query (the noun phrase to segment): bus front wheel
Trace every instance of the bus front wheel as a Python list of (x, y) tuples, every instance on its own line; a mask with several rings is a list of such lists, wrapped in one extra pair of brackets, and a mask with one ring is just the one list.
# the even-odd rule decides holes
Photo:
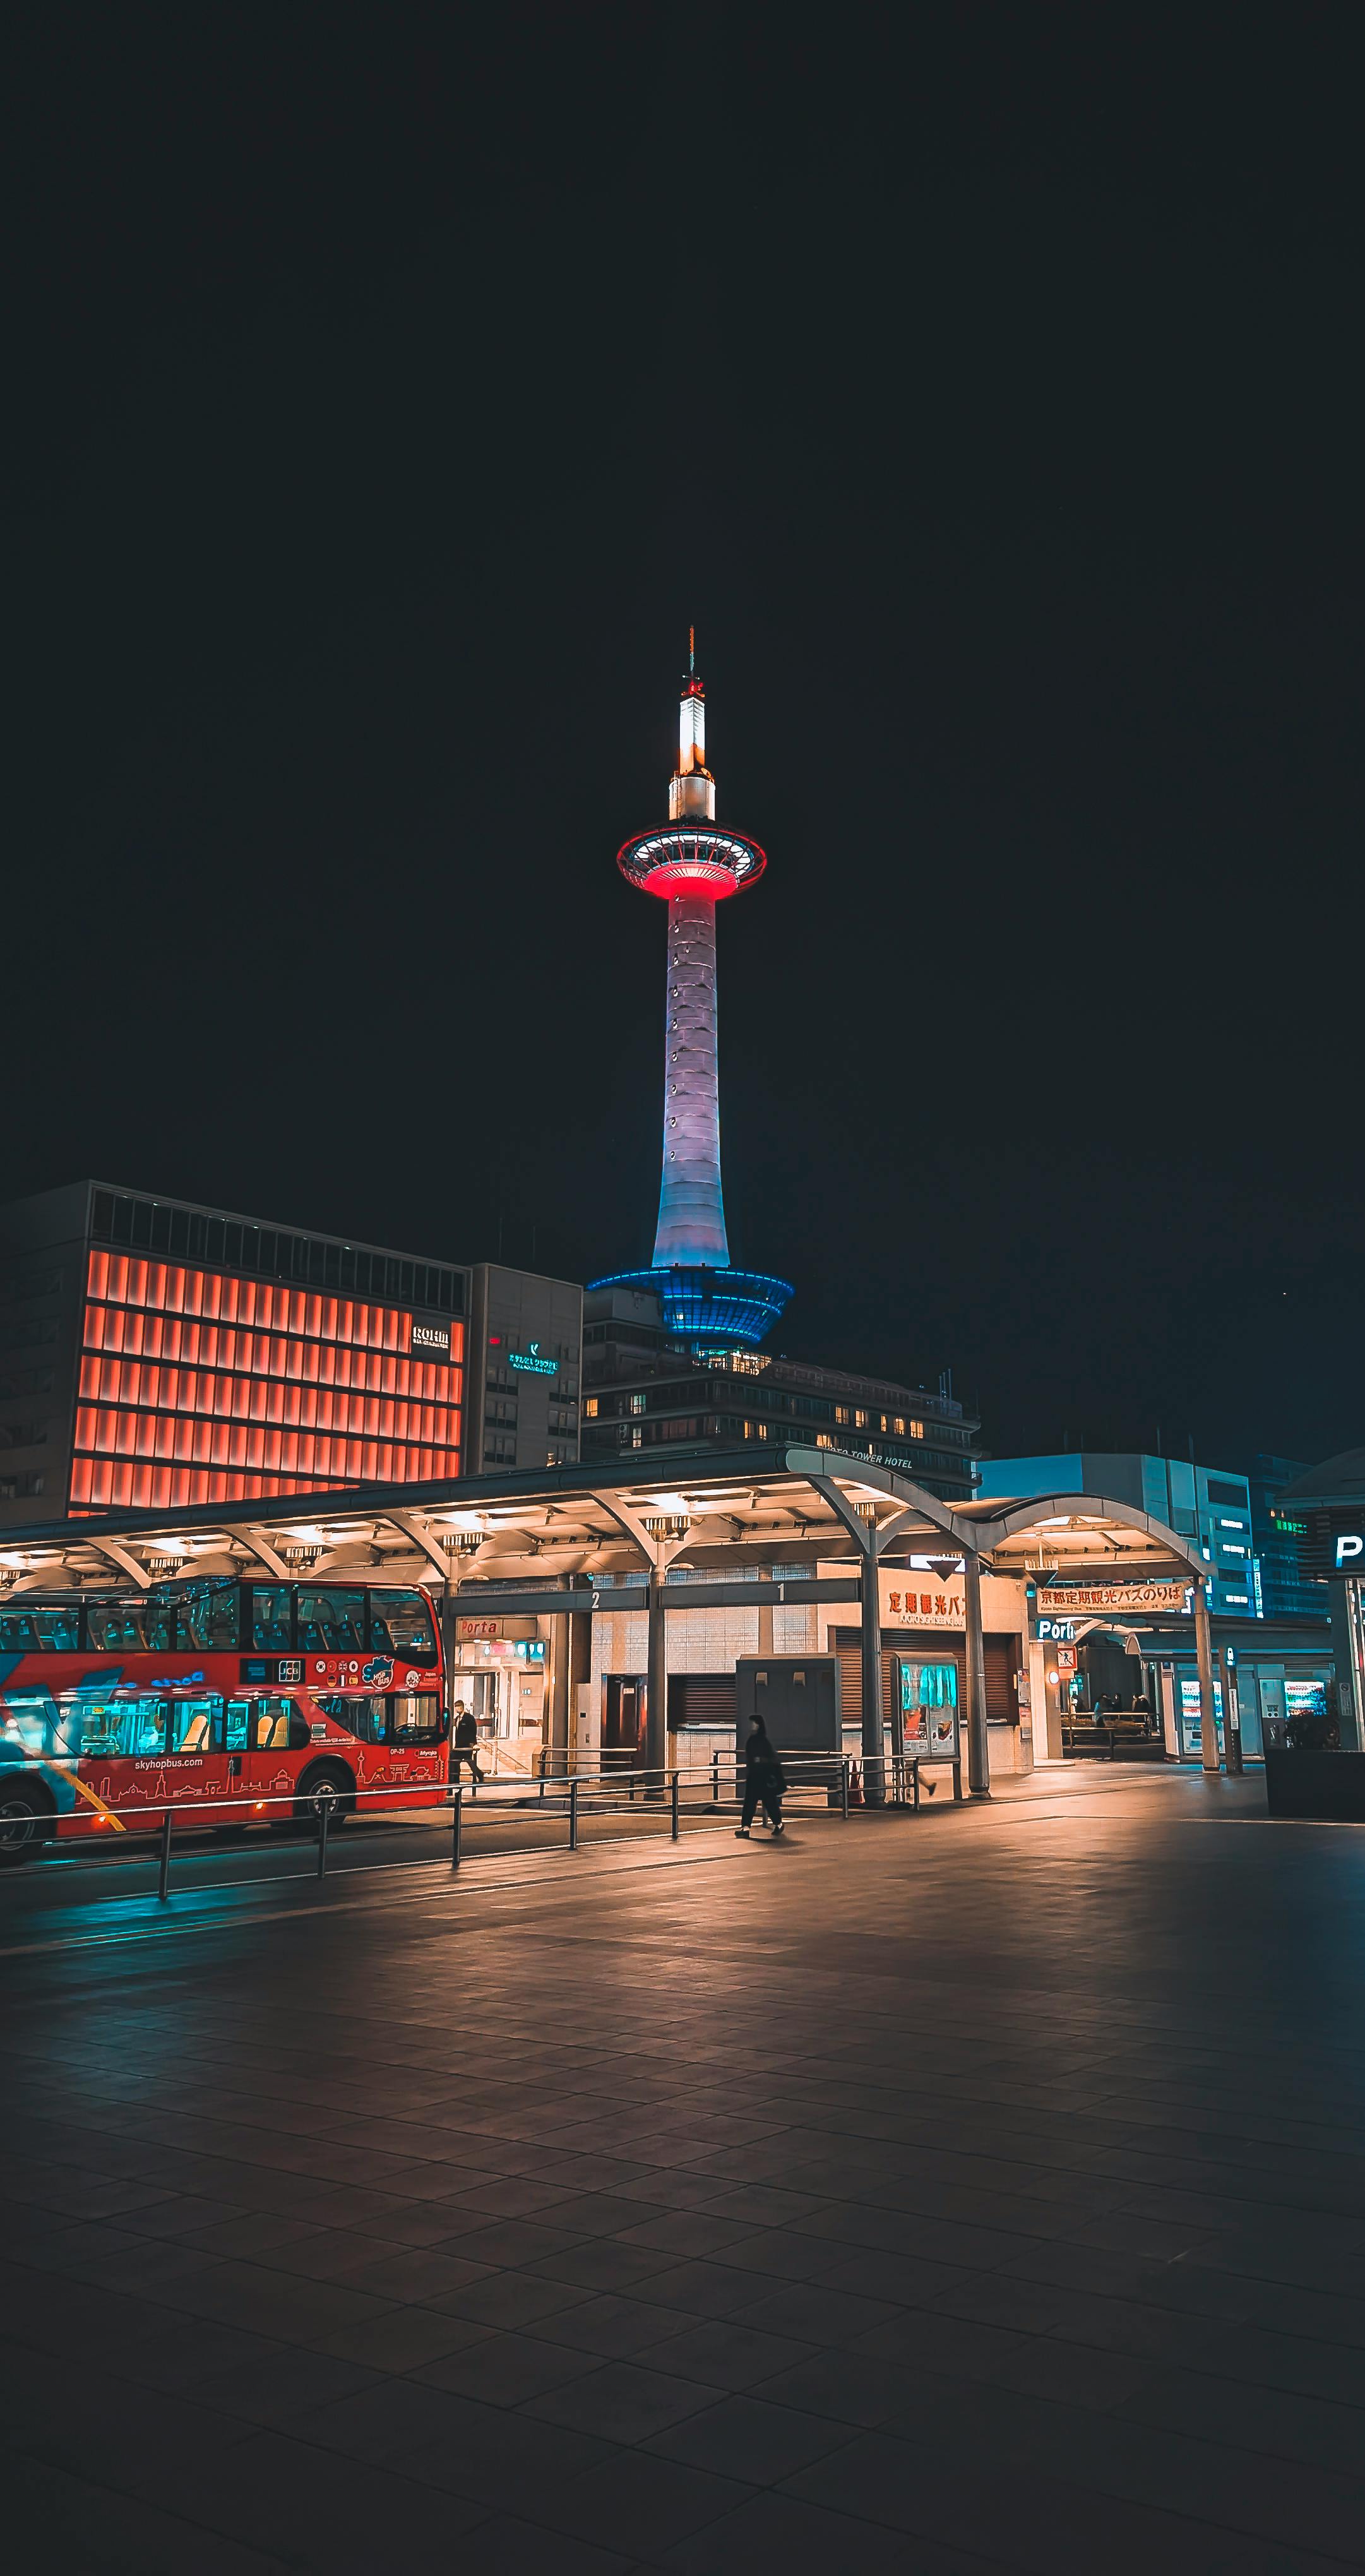
[(341, 1764), (321, 1763), (307, 1769), (299, 1781), (294, 1810), (297, 1819), (319, 1825), (325, 1809), (330, 1830), (342, 1822), (354, 1807), (354, 1782)]
[(0, 1780), (0, 1866), (15, 1866), (30, 1857), (51, 1830), (51, 1810), (40, 1792), (11, 1780)]

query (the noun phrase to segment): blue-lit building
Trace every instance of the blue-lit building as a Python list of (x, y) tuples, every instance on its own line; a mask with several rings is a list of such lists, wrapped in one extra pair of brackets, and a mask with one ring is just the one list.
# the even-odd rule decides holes
[(1100, 1494), (1142, 1510), (1186, 1538), (1196, 1537), (1212, 1578), (1211, 1610), (1244, 1618), (1268, 1615), (1256, 1555), (1250, 1480), (1244, 1474), (1141, 1453), (1071, 1452), (990, 1460), (983, 1463), (978, 1491), (984, 1496), (1025, 1498), (1041, 1494)]
[(1311, 1527), (1303, 1509), (1285, 1490), (1310, 1472), (1308, 1463), (1261, 1452), (1253, 1459), (1249, 1480), (1256, 1561), (1260, 1569), (1264, 1614), (1268, 1618), (1320, 1618), (1326, 1615), (1326, 1583), (1324, 1575), (1309, 1564)]

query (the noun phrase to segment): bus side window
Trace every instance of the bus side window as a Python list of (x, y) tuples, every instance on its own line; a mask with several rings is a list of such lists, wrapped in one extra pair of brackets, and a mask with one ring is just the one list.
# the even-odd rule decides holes
[(317, 1696), (315, 1704), (322, 1713), (362, 1743), (378, 1745), (385, 1741), (385, 1700), (381, 1697), (348, 1693)]
[(119, 1749), (120, 1720), (118, 1703), (112, 1704), (83, 1694), (74, 1696), (74, 1718), (73, 1747), (76, 1752), (89, 1756), (113, 1756)]
[(244, 1699), (229, 1700), (226, 1709), (226, 1747), (228, 1751), (244, 1751), (248, 1747), (251, 1703)]
[(138, 1650), (144, 1646), (142, 1606), (111, 1599), (101, 1601), (92, 1599), (87, 1605), (88, 1640), (90, 1650), (98, 1652)]
[(288, 1651), (292, 1648), (291, 1587), (287, 1585), (253, 1586), (252, 1593), (252, 1641), (257, 1650)]
[(218, 1577), (187, 1583), (180, 1604), (180, 1644), (200, 1650), (235, 1650), (239, 1644), (238, 1586), (235, 1577)]
[(52, 1652), (75, 1652), (79, 1645), (79, 1605), (38, 1607), (32, 1612), (38, 1650)]
[(172, 1750), (189, 1754), (204, 1754), (223, 1751), (223, 1701), (217, 1694), (191, 1700), (174, 1702), (172, 1713)]
[(147, 1697), (116, 1703), (119, 1749), (124, 1756), (139, 1759), (160, 1759), (166, 1752), (168, 1704), (164, 1699)]
[[(289, 1698), (262, 1696), (256, 1704), (255, 1745), (258, 1750), (278, 1751), (288, 1749), (291, 1741), (290, 1719), (294, 1711), (294, 1704)], [(304, 1742), (309, 1740), (305, 1723)]]
[(363, 1592), (330, 1586), (299, 1588), (297, 1610), (297, 1641), (300, 1652), (337, 1654), (363, 1651), (365, 1644)]

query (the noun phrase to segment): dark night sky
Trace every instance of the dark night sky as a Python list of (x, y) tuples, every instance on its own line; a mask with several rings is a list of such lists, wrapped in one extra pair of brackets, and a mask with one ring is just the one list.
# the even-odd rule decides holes
[(635, 6), (467, 11), (33, 11), (10, 81), (20, 260), (7, 315), (10, 888), (6, 985), (6, 1196), (87, 1173), (447, 1257), (506, 1256), (576, 1276), (649, 1258), (657, 1187), (664, 917), (617, 878), (616, 845), (663, 812), (686, 627), (697, 621), (721, 811), (769, 849), (762, 890), (721, 912), (723, 1129), (733, 1257), (794, 1279), (786, 1348), (979, 1394), (991, 1448), (1165, 1444), (1234, 1465), (1262, 1446), (1310, 1458), (1365, 1439), (1360, 1163), (1361, 395), (1358, 9)]

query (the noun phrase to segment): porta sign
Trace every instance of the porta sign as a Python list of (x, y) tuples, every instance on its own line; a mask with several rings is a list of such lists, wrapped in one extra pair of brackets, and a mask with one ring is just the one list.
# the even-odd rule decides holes
[(1353, 1533), (1338, 1535), (1335, 1542), (1335, 1566), (1337, 1571), (1353, 1571), (1365, 1573), (1365, 1536)]

